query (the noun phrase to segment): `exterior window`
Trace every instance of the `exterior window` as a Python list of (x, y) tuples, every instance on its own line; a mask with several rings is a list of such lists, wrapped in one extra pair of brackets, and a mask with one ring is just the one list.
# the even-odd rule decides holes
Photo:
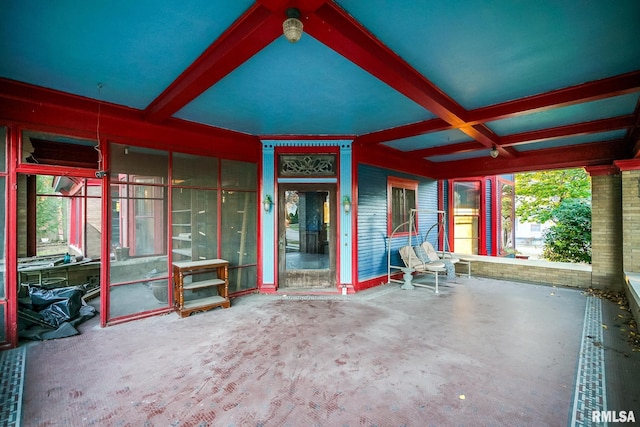
[(453, 202), (454, 228), (454, 250), (459, 253), (466, 254), (478, 254), (480, 235), (480, 210), (481, 188), (480, 181), (469, 181), (465, 182), (454, 182), (453, 186), (454, 196)]
[(389, 211), (388, 234), (390, 235), (395, 231), (395, 235), (402, 234), (409, 233), (411, 209), (416, 209), (417, 203), (417, 193), (418, 183), (415, 181), (404, 180), (397, 178), (389, 178), (388, 183), (388, 205)]

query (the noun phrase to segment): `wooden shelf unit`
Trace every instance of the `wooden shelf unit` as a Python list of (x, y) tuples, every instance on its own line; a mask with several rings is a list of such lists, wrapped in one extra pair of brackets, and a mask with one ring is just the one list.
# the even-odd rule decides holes
[[(185, 317), (194, 312), (200, 312), (209, 310), (220, 306), (224, 308), (230, 308), (230, 301), (228, 295), (228, 261), (220, 259), (208, 259), (204, 260), (173, 262), (174, 291), (174, 307), (181, 317)], [(203, 297), (185, 300), (185, 291), (193, 291), (204, 290), (208, 288), (217, 288), (217, 295), (212, 296), (208, 295)], [(212, 279), (196, 280), (198, 276), (206, 273), (215, 273), (217, 277)], [(191, 277), (191, 282), (184, 282), (187, 277)]]

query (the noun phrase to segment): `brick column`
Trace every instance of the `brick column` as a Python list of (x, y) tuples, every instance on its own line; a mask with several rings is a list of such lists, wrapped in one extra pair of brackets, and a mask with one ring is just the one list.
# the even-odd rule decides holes
[(622, 266), (622, 211), (621, 178), (617, 168), (612, 166), (586, 167), (587, 172), (591, 175), (592, 191), (592, 287), (602, 289), (621, 290), (624, 282)]
[(625, 272), (634, 273), (640, 273), (640, 159), (633, 159), (629, 160), (615, 161), (616, 166), (621, 170), (622, 180), (622, 214), (621, 218), (622, 226), (622, 248), (623, 268)]

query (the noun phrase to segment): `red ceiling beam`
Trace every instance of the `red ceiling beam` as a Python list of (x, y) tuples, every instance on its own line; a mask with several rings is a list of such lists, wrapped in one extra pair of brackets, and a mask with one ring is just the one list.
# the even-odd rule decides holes
[(518, 158), (509, 159), (500, 157), (493, 159), (488, 156), (480, 158), (461, 160), (450, 162), (435, 163), (433, 170), (434, 178), (438, 179), (459, 178), (478, 176), (495, 175), (528, 171), (558, 169), (591, 166), (609, 164), (618, 159), (628, 157), (628, 150), (624, 140), (613, 140), (525, 152), (520, 153)]
[(305, 31), (315, 38), (407, 97), (433, 113), (452, 126), (456, 127), (485, 146), (492, 147), (500, 138), (483, 125), (469, 125), (466, 119), (467, 111), (423, 76), (371, 34), (348, 14), (332, 1), (321, 6), (305, 23)]
[(583, 135), (607, 131), (632, 128), (635, 122), (635, 118), (632, 114), (626, 116), (622, 116), (569, 125), (562, 126), (510, 135), (501, 137), (501, 144), (503, 147), (508, 146), (514, 146), (534, 142), (553, 139)]
[(188, 68), (157, 98), (145, 109), (145, 117), (148, 121), (158, 123), (168, 118), (223, 78), (282, 34), (282, 27), (283, 17), (274, 13), (267, 8), (259, 4), (255, 4), (227, 30)]
[[(101, 139), (108, 139), (116, 142), (161, 149), (181, 151), (189, 150), (201, 154), (215, 156), (223, 155), (236, 158), (259, 159), (260, 145), (258, 139), (254, 136), (242, 133), (185, 121), (173, 118), (162, 124), (153, 124), (143, 120), (141, 111), (34, 86), (5, 79), (0, 79), (0, 121), (10, 124), (18, 124), (24, 128), (92, 139), (97, 139), (98, 127), (98, 111), (100, 111), (99, 131)], [(191, 143), (185, 145), (184, 140)]]
[(545, 93), (473, 110), (468, 112), (468, 123), (473, 124), (483, 123), (551, 109), (586, 102), (593, 101), (640, 91), (640, 70), (628, 73)]

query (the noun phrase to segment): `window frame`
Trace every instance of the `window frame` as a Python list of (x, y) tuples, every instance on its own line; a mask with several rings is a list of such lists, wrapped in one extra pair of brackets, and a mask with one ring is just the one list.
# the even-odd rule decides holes
[[(450, 191), (449, 199), (450, 201), (450, 232), (449, 234), (452, 238), (452, 250), (460, 252), (461, 248), (456, 248), (456, 235), (455, 231), (456, 225), (456, 218), (461, 217), (476, 218), (477, 230), (477, 237), (466, 238), (468, 240), (477, 242), (477, 252), (473, 255), (486, 255), (486, 251), (485, 244), (486, 240), (485, 229), (485, 192), (486, 180), (481, 178), (470, 178), (468, 179), (454, 179), (449, 181), (450, 183), (449, 187)], [(477, 191), (478, 205), (476, 209), (472, 209), (469, 213), (458, 212), (459, 206), (456, 200), (456, 184), (468, 184), (470, 183), (477, 184)], [(457, 237), (461, 240), (465, 238)]]
[[(394, 177), (387, 177), (387, 233), (390, 237), (393, 232), (393, 236), (408, 236), (411, 232), (409, 223), (405, 229), (400, 229), (394, 232), (395, 229), (405, 222), (410, 221), (411, 209), (418, 209), (418, 189), (419, 185), (418, 181)], [(403, 196), (403, 205), (401, 214), (404, 221), (394, 222), (394, 199), (393, 195), (394, 189), (401, 189), (404, 191)], [(414, 191), (413, 207), (409, 207), (407, 204), (406, 191)], [(416, 213), (415, 222), (412, 234), (414, 235), (418, 234), (418, 220)]]

